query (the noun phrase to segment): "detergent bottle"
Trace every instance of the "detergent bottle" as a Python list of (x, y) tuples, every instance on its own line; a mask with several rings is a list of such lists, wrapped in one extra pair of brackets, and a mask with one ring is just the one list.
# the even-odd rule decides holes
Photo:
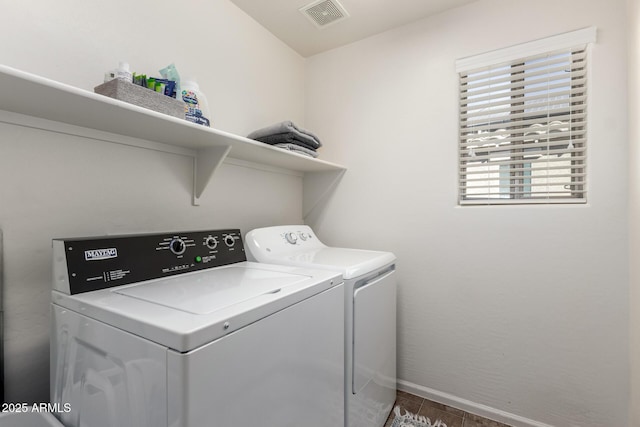
[(205, 95), (201, 92), (198, 84), (193, 80), (186, 80), (181, 81), (178, 95), (178, 99), (184, 102), (185, 119), (190, 122), (210, 127), (210, 117), (207, 99)]

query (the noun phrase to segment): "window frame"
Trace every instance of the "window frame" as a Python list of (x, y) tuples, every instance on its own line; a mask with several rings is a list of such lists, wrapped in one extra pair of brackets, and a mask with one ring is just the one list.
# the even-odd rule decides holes
[[(458, 133), (458, 205), (547, 204), (564, 204), (587, 203), (587, 171), (586, 142), (588, 132), (586, 118), (588, 83), (588, 63), (590, 44), (596, 41), (596, 27), (582, 29), (462, 59), (456, 61), (456, 70), (460, 76), (459, 86), (460, 104)], [(481, 74), (484, 69), (493, 70), (494, 74), (487, 73), (507, 82), (508, 93), (501, 89), (487, 92), (486, 101), (507, 105), (508, 114), (502, 123), (507, 125), (504, 132), (508, 138), (503, 151), (498, 143), (481, 153), (486, 161), (486, 178), (482, 178), (482, 167), (477, 170), (468, 178), (469, 155), (463, 153), (466, 143), (471, 156), (476, 155), (471, 151), (488, 145), (479, 146), (470, 144), (470, 127), (463, 125), (469, 108), (465, 103), (463, 80), (474, 73)], [(544, 93), (548, 100), (552, 89), (527, 89), (526, 70), (536, 68), (535, 62), (544, 59), (569, 55), (566, 59), (573, 66), (576, 62), (576, 51), (585, 53), (581, 60), (585, 60), (582, 85), (573, 83), (576, 79), (571, 75), (566, 83), (559, 83), (558, 87), (565, 88), (567, 96), (568, 122), (554, 121), (549, 104), (536, 119), (535, 111), (526, 112), (526, 95), (539, 92)], [(533, 164), (526, 162), (527, 147), (525, 141), (537, 140), (532, 126), (522, 127), (522, 132), (518, 132), (520, 121), (524, 124), (538, 124), (537, 120), (547, 123), (539, 125), (546, 129), (546, 158), (541, 162), (535, 160), (536, 168), (546, 160), (545, 175), (538, 187), (546, 186), (548, 190), (541, 192), (532, 191), (532, 180)], [(558, 153), (562, 156), (569, 153), (570, 164), (566, 167), (570, 172), (556, 176), (549, 173), (555, 169), (549, 158)], [(570, 196), (552, 196), (553, 178), (561, 178), (576, 182), (576, 186), (559, 182), (556, 186), (570, 187), (567, 192)], [(552, 130), (562, 132), (571, 136), (562, 140), (567, 149), (552, 151)], [(501, 136), (500, 120), (493, 124), (490, 120), (480, 126), (496, 139)], [(577, 162), (573, 152), (574, 128), (576, 133), (584, 136), (579, 142), (580, 148), (575, 151), (581, 159)], [(572, 113), (574, 90), (583, 94), (577, 113)], [(469, 189), (479, 189), (485, 191), (475, 196), (467, 194)], [(504, 156), (505, 161), (492, 162), (502, 152), (509, 152)], [(512, 121), (510, 115), (519, 115), (518, 120)], [(503, 185), (508, 172), (509, 185)], [(472, 181), (481, 184), (476, 187), (468, 184)], [(545, 154), (540, 147), (533, 149)], [(567, 116), (561, 109), (557, 114)], [(493, 85), (488, 77), (488, 88)], [(581, 117), (576, 122), (573, 114)], [(482, 82), (483, 77), (479, 76), (477, 81)], [(521, 104), (523, 108), (515, 111)], [(497, 188), (495, 193), (490, 188)]]

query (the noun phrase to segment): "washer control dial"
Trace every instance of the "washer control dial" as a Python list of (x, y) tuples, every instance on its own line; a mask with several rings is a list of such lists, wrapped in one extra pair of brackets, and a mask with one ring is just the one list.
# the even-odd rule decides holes
[(226, 235), (224, 238), (224, 240), (225, 244), (229, 247), (233, 247), (235, 244), (235, 238), (231, 235)]
[(285, 238), (289, 244), (296, 244), (297, 240), (297, 236), (296, 234), (292, 232), (289, 232), (285, 234)]
[(218, 240), (214, 237), (210, 236), (208, 236), (205, 241), (205, 245), (210, 249), (212, 249), (212, 250), (216, 248), (218, 244)]
[(308, 237), (308, 234), (304, 232), (301, 232), (300, 234), (300, 238), (304, 241), (306, 241)]
[(169, 247), (171, 251), (172, 252), (176, 255), (183, 255), (186, 250), (186, 245), (184, 241), (180, 238), (174, 238), (170, 243)]

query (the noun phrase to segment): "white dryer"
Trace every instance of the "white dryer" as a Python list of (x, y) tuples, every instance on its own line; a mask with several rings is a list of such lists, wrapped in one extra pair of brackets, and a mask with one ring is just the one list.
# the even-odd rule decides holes
[(66, 410), (56, 414), (66, 427), (246, 427), (341, 426), (344, 418), (344, 351), (342, 311), (344, 292), (340, 275), (325, 271), (247, 262), (239, 229), (78, 239), (53, 240), (54, 280), (52, 296), (51, 373), (51, 402)]
[(374, 251), (329, 247), (320, 241), (310, 227), (302, 225), (264, 227), (250, 231), (245, 238), (249, 259), (260, 262), (334, 271), (342, 273), (345, 286), (345, 427), (382, 427), (393, 406), (396, 396), (396, 289), (395, 266), (396, 258), (393, 253)]

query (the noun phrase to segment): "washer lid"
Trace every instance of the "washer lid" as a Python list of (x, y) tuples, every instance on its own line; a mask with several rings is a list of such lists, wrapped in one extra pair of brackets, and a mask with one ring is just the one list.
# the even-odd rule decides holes
[(227, 266), (112, 288), (70, 295), (55, 290), (51, 293), (53, 303), (178, 351), (186, 352), (211, 342), (243, 327), (340, 284), (341, 280), (337, 272), (246, 262)]
[(394, 254), (389, 252), (372, 251), (355, 249), (327, 247), (315, 249), (291, 252), (284, 254), (275, 255), (264, 262), (274, 263), (335, 271), (342, 273), (344, 280), (355, 278), (377, 270), (395, 262), (396, 258)]
[(231, 267), (222, 269), (205, 271), (201, 274), (179, 276), (157, 282), (151, 282), (113, 290), (116, 293), (193, 314), (209, 314), (264, 295), (275, 294), (289, 286), (298, 285), (309, 280), (309, 276), (240, 267)]

